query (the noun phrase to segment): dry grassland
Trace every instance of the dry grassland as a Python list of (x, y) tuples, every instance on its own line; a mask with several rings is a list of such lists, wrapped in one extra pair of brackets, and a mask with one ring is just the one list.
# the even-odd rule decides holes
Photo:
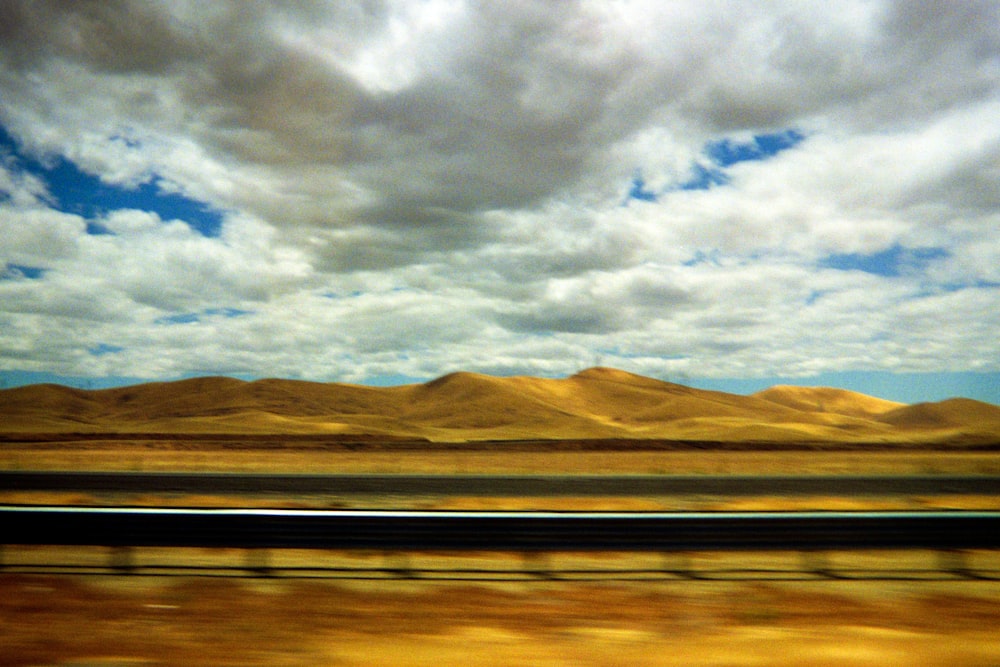
[(1000, 588), (996, 585), (922, 582), (864, 583), (836, 582), (794, 583), (689, 582), (595, 583), (533, 582), (480, 585), (398, 582), (339, 584), (296, 581), (174, 580), (1, 575), (0, 588), (0, 666), (77, 665), (99, 666), (140, 665), (394, 666), (485, 665), (606, 667), (624, 665), (719, 667), (730, 665), (824, 667), (906, 665), (910, 667), (989, 667), (1000, 663)]
[(1000, 510), (1000, 496), (996, 495), (834, 496), (757, 496), (741, 497), (702, 495), (668, 496), (528, 496), (506, 497), (411, 495), (404, 496), (358, 495), (352, 496), (269, 494), (258, 495), (164, 494), (54, 492), (50, 491), (0, 491), (0, 504), (69, 506), (122, 506), (220, 508), (349, 509), (374, 509), (464, 511), (808, 511), (822, 510), (843, 511), (932, 510)]
[(776, 451), (749, 452), (719, 451), (502, 451), (473, 451), (428, 449), (424, 451), (329, 451), (287, 448), (262, 450), (203, 448), (189, 442), (175, 448), (168, 443), (151, 444), (104, 441), (60, 444), (0, 444), (0, 468), (7, 470), (152, 471), (257, 473), (508, 474), (759, 474), (763, 475), (910, 474), (1000, 474), (1000, 456), (997, 452), (899, 451), (848, 452)]

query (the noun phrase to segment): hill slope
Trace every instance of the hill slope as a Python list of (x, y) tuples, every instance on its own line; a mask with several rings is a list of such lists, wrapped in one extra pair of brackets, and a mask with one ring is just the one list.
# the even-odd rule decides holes
[(753, 394), (753, 396), (803, 411), (826, 412), (864, 418), (876, 416), (904, 406), (904, 404), (870, 396), (847, 390), (825, 387), (809, 387), (778, 385)]
[(984, 428), (1000, 428), (1000, 407), (983, 402), (965, 398), (953, 398), (935, 403), (921, 403), (903, 406), (880, 415), (877, 420), (902, 428), (935, 428), (960, 427), (970, 424), (976, 424)]
[(786, 442), (791, 441), (871, 442), (1000, 441), (1000, 407), (967, 399), (959, 399), (909, 406), (841, 389), (779, 386), (748, 396), (701, 390), (606, 368), (593, 368), (564, 379), (521, 377), (500, 378), (471, 373), (454, 373), (426, 383), (384, 388), (275, 379), (247, 382), (230, 378), (210, 377), (163, 383), (151, 383), (98, 391), (83, 391), (55, 385), (37, 385), (0, 391), (0, 432), (239, 433), (317, 433), (412, 437), (446, 441), (479, 440), (616, 438)]

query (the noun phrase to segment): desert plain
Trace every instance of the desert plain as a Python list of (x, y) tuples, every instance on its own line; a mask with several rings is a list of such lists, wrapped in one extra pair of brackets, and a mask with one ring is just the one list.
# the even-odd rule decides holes
[[(0, 469), (36, 471), (194, 471), (274, 473), (718, 475), (1000, 475), (1000, 407), (964, 398), (908, 405), (838, 389), (782, 386), (745, 396), (701, 390), (605, 368), (593, 368), (563, 379), (452, 374), (427, 383), (382, 388), (273, 379), (251, 382), (213, 377), (92, 391), (42, 384), (0, 391)], [(924, 574), (916, 577), (835, 579), (811, 576), (757, 580), (611, 577), (602, 581), (539, 579), (475, 582), (396, 578), (326, 581), (276, 577), (231, 579), (94, 574), (69, 576), (17, 571), (9, 566), (39, 553), (7, 547), (0, 575), (0, 665), (443, 665), (993, 665), (1000, 664), (1000, 581)], [(322, 507), (401, 505), (426, 509), (1000, 509), (1000, 494), (836, 497), (519, 497), (347, 498), (90, 494), (2, 491), (3, 503)], [(880, 570), (900, 558), (932, 569), (935, 554), (830, 554), (831, 559)], [(741, 557), (693, 554), (709, 568)], [(628, 569), (635, 556), (591, 556)], [(95, 548), (77, 557), (102, 562), (106, 555)], [(972, 556), (994, 569), (996, 553)], [(347, 554), (372, 561), (383, 554)]]

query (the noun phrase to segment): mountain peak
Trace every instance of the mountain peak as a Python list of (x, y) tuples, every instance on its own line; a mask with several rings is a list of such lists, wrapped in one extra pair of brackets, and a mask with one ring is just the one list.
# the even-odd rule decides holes
[(626, 371), (609, 367), (595, 366), (580, 371), (570, 377), (578, 379), (596, 380), (620, 382), (635, 383), (660, 382), (655, 379), (639, 375)]

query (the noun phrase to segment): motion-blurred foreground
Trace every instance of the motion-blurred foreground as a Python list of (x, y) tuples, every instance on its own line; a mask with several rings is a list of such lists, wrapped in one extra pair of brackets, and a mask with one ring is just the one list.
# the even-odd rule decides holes
[(5, 575), (0, 578), (0, 665), (358, 665), (422, 666), (427, 665), (657, 666), (792, 665), (807, 667), (880, 666), (884, 665), (985, 667), (1000, 662), (1000, 585), (956, 582), (766, 583), (699, 582), (583, 583), (536, 582), (477, 585), (388, 582), (336, 584), (294, 581), (211, 579), (169, 581), (141, 578), (75, 578)]

